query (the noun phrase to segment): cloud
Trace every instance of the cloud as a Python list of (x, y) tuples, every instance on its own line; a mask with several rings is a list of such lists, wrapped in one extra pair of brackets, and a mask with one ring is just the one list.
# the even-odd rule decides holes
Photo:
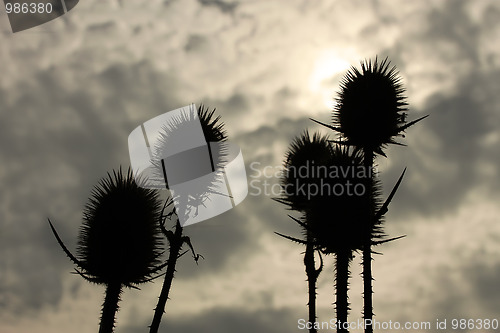
[(83, 88), (73, 91), (75, 77), (57, 71), (41, 70), (24, 83), (15, 83), (17, 94), (9, 94), (9, 90), (1, 88), (0, 108), (4, 111), (0, 116), (0, 132), (2, 164), (2, 186), (0, 190), (3, 201), (0, 213), (2, 221), (2, 266), (5, 270), (5, 278), (0, 280), (3, 297), (2, 305), (5, 310), (21, 313), (26, 310), (38, 309), (45, 304), (56, 305), (61, 297), (61, 274), (67, 274), (70, 269), (64, 255), (57, 246), (46, 221), (47, 217), (52, 218), (67, 245), (74, 249), (82, 208), (93, 185), (109, 171), (115, 168), (128, 166), (127, 135), (133, 128), (156, 114), (158, 110), (169, 110), (176, 106), (175, 98), (169, 98), (168, 92), (173, 93), (173, 88), (161, 95), (148, 87), (157, 85), (165, 88), (172, 84), (167, 78), (155, 74), (155, 70), (146, 62), (125, 66), (111, 66), (97, 76), (80, 80)]
[[(389, 151), (390, 168), (388, 167), (384, 176), (384, 184), (393, 184), (404, 167), (408, 167), (408, 174), (396, 196), (395, 203), (390, 209), (402, 214), (414, 213), (427, 215), (436, 213), (440, 214), (458, 208), (467, 196), (485, 186), (491, 194), (498, 197), (498, 171), (492, 170), (492, 165), (499, 165), (498, 153), (492, 151), (491, 147), (497, 139), (495, 135), (497, 131), (494, 125), (500, 118), (491, 111), (500, 105), (500, 101), (495, 93), (497, 85), (492, 78), (494, 73), (471, 73), (454, 93), (434, 95), (422, 112), (431, 116), (407, 130), (407, 139), (399, 140), (409, 144), (406, 148), (396, 147)], [(380, 157), (379, 162), (387, 165), (387, 161)], [(386, 192), (390, 190), (390, 185), (386, 185)], [(476, 89), (481, 81), (481, 89)]]
[(472, 288), (472, 292), (476, 298), (476, 303), (479, 308), (475, 311), (479, 315), (485, 316), (489, 315), (493, 320), (500, 305), (500, 293), (496, 287), (497, 283), (500, 278), (500, 265), (499, 261), (481, 265), (472, 264), (470, 268), (465, 271), (465, 275), (468, 280)]
[(228, 1), (212, 0), (197, 0), (204, 6), (213, 6), (219, 9), (221, 12), (226, 13), (233, 13), (239, 3), (237, 2)]
[[(223, 308), (215, 308), (199, 316), (189, 317), (179, 317), (174, 319), (166, 320), (161, 326), (163, 330), (182, 333), (197, 332), (203, 331), (208, 333), (215, 332), (233, 332), (236, 330), (243, 333), (249, 332), (253, 333), (262, 331), (275, 333), (288, 332), (296, 328), (298, 318), (292, 310), (288, 309), (282, 309), (278, 310), (265, 308), (255, 311), (246, 311), (245, 309)], [(144, 323), (140, 326), (131, 326), (123, 328), (123, 332), (128, 333), (143, 332), (148, 323)]]
[[(409, 170), (390, 208), (387, 225), (390, 235), (408, 234), (405, 239), (381, 249), (386, 255), (375, 260), (377, 315), (411, 319), (420, 311), (424, 319), (432, 316), (471, 315), (471, 310), (459, 304), (465, 299), (473, 299), (480, 315), (494, 313), (499, 301), (491, 285), (498, 275), (495, 253), (497, 208), (485, 208), (500, 198), (498, 114), (498, 60), (499, 46), (494, 41), (500, 28), (498, 4), (494, 1), (417, 3), (342, 1), (241, 2), (197, 0), (105, 3), (89, 0), (61, 18), (30, 32), (0, 35), (3, 70), (0, 85), (0, 223), (0, 317), (10, 319), (6, 331), (67, 331), (67, 318), (78, 319), (90, 332), (96, 328), (84, 325), (92, 315), (97, 322), (103, 290), (79, 282), (80, 289), (66, 285), (72, 268), (50, 233), (45, 219), (50, 215), (70, 250), (75, 248), (82, 208), (93, 185), (112, 168), (128, 165), (127, 136), (136, 126), (161, 113), (194, 102), (216, 108), (226, 123), (230, 139), (241, 146), (249, 179), (258, 173), (250, 164), (257, 161), (260, 172), (267, 166), (280, 166), (291, 139), (306, 129), (321, 130), (307, 118), (328, 121), (331, 114), (324, 97), (334, 97), (343, 68), (327, 71), (329, 56), (335, 64), (346, 63), (356, 65), (364, 58), (387, 55), (400, 70), (408, 90), (411, 119), (430, 113), (430, 117), (406, 131), (408, 147), (390, 147), (388, 159), (378, 158), (386, 194), (407, 165)], [(306, 313), (306, 290), (301, 248), (273, 234), (274, 230), (300, 237), (300, 228), (288, 219), (286, 209), (263, 194), (250, 196), (235, 209), (207, 222), (185, 229), (197, 251), (206, 257), (197, 265), (187, 255), (180, 260), (164, 328), (178, 332), (238, 330), (283, 332), (295, 329), (297, 316)], [(119, 321), (124, 332), (144, 331), (162, 282), (158, 281), (125, 299)], [(319, 308), (323, 316), (332, 315), (331, 269), (321, 277)], [(359, 292), (353, 292), (353, 307), (360, 304)], [(262, 190), (265, 177), (261, 175), (256, 186)], [(137, 325), (125, 318), (135, 312)], [(280, 181), (275, 175), (269, 179), (271, 185)]]

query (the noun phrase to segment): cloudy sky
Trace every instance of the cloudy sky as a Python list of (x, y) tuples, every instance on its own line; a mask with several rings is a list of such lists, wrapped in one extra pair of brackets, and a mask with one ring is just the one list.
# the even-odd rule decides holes
[[(0, 316), (1, 333), (97, 332), (104, 289), (70, 273), (73, 267), (58, 246), (45, 219), (51, 217), (69, 248), (74, 251), (84, 204), (94, 184), (111, 169), (130, 165), (126, 138), (134, 128), (154, 116), (191, 103), (215, 106), (224, 120), (230, 139), (241, 147), (249, 180), (256, 180), (246, 200), (230, 212), (185, 229), (197, 250), (206, 257), (197, 265), (187, 256), (181, 258), (161, 332), (297, 332), (297, 320), (307, 317), (307, 293), (301, 247), (276, 236), (274, 231), (300, 236), (300, 229), (286, 217), (289, 212), (265, 193), (264, 180), (275, 185), (277, 178), (260, 173), (267, 166), (280, 166), (290, 140), (305, 129), (318, 130), (308, 117), (329, 121), (332, 101), (344, 72), (362, 59), (387, 56), (398, 67), (407, 90), (411, 119), (430, 114), (426, 120), (407, 131), (404, 147), (390, 147), (387, 159), (377, 159), (386, 195), (405, 166), (409, 170), (387, 216), (387, 233), (408, 237), (378, 249), (384, 253), (374, 260), (374, 307), (377, 321), (431, 321), (458, 318), (500, 318), (500, 174), (500, 42), (500, 5), (495, 1), (406, 1), (400, 0), (346, 1), (256, 1), (204, 0), (151, 1), (85, 0), (67, 15), (39, 27), (12, 35), (5, 11), (0, 10)], [(147, 332), (162, 280), (124, 292), (116, 332), (130, 333)], [(318, 313), (320, 321), (333, 319), (333, 258), (327, 258), (319, 280)], [(361, 318), (362, 301), (359, 256), (352, 265), (351, 320)]]

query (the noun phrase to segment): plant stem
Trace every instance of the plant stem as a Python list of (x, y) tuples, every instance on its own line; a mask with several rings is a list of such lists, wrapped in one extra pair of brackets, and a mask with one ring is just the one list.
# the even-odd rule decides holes
[(179, 221), (177, 221), (175, 231), (173, 235), (172, 240), (170, 243), (169, 255), (166, 274), (162, 288), (157, 305), (155, 311), (152, 323), (150, 327), (150, 333), (157, 333), (158, 331), (162, 316), (165, 311), (166, 302), (167, 302), (175, 271), (175, 266), (183, 243), (182, 238), (183, 227), (181, 226)]
[(308, 303), (309, 317), (309, 321), (311, 324), (310, 333), (315, 333), (317, 332), (314, 326), (314, 322), (316, 321), (316, 284), (319, 272), (317, 271), (315, 267), (314, 250), (312, 242), (312, 236), (310, 231), (307, 231), (307, 242), (305, 254), (304, 259), (305, 268), (307, 277), (308, 285), (308, 293), (309, 299)]
[[(374, 215), (372, 201), (373, 192), (372, 189), (372, 172), (374, 156), (373, 150), (366, 148), (364, 150), (364, 161), (365, 171), (368, 172), (369, 177), (367, 187), (367, 200), (366, 204), (367, 218), (364, 232), (363, 247), (363, 282), (364, 286), (363, 290), (364, 304), (363, 314), (364, 322), (372, 323), (373, 317), (373, 301), (372, 297), (373, 292), (372, 287), (372, 273), (371, 260), (372, 262), (371, 252), (372, 230), (374, 221), (373, 220)], [(373, 333), (373, 328), (371, 324), (367, 325), (365, 323), (365, 333)]]
[(337, 328), (337, 332), (347, 333), (348, 329), (342, 326), (345, 323), (347, 323), (349, 307), (348, 296), (348, 281), (350, 276), (349, 271), (349, 267), (352, 257), (352, 252), (349, 250), (343, 250), (336, 253), (336, 266), (335, 273), (336, 275), (335, 279), (336, 293), (336, 316), (337, 322), (342, 325)]
[(100, 322), (99, 333), (112, 333), (114, 329), (115, 319), (116, 312), (118, 311), (118, 303), (120, 299), (120, 295), (122, 290), (122, 285), (118, 282), (114, 282), (108, 284), (106, 288), (106, 294), (102, 309), (101, 321)]

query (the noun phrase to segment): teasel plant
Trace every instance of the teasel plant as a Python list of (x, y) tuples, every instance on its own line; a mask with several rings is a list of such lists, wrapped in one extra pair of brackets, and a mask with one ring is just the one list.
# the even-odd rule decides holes
[[(316, 134), (311, 138), (306, 131), (301, 137), (295, 139), (287, 154), (282, 182), (283, 188), (287, 189), (282, 197), (275, 200), (287, 205), (290, 209), (302, 212), (302, 219), (293, 218), (302, 228), (306, 235), (306, 239), (298, 239), (278, 233), (277, 234), (290, 240), (305, 245), (307, 259), (307, 247), (327, 255), (333, 254), (335, 258), (335, 304), (337, 320), (341, 323), (347, 323), (349, 309), (348, 294), (351, 262), (355, 252), (361, 251), (363, 244), (363, 234), (366, 211), (363, 205), (366, 200), (367, 188), (371, 186), (371, 191), (374, 195), (371, 204), (376, 211), (382, 212), (388, 201), (381, 205), (379, 183), (377, 179), (371, 178), (364, 172), (362, 156), (360, 152), (350, 147), (330, 143), (327, 136)], [(378, 245), (398, 238), (387, 239), (382, 229), (383, 213), (377, 215), (377, 222), (371, 228), (371, 245)], [(316, 187), (314, 195), (308, 194), (297, 195), (297, 189), (301, 187)], [(308, 273), (310, 305), (313, 299), (311, 295), (314, 290)], [(301, 168), (307, 170), (305, 178), (298, 176), (297, 171)], [(348, 332), (344, 325), (338, 328), (338, 332)], [(360, 193), (351, 191), (361, 187)], [(310, 323), (316, 319), (310, 314)], [(307, 261), (305, 260), (307, 273)]]
[[(362, 218), (365, 214), (366, 208), (362, 205), (366, 199), (367, 189), (371, 188), (373, 192), (379, 194), (378, 185), (363, 172), (361, 155), (350, 147), (333, 144), (331, 151), (328, 171), (336, 171), (337, 174), (325, 176), (324, 181), (327, 185), (326, 189), (330, 192), (320, 194), (312, 203), (311, 209), (306, 212), (306, 218), (309, 222), (309, 226), (314, 236), (314, 243), (325, 255), (333, 254), (335, 258), (335, 297), (336, 317), (338, 325), (337, 332), (348, 332), (346, 325), (350, 308), (348, 295), (350, 275), (350, 265), (354, 256), (362, 247), (362, 235), (360, 231), (364, 230), (366, 221)], [(384, 237), (379, 224), (374, 224), (370, 231), (373, 242), (380, 242)], [(379, 202), (375, 201), (370, 204), (378, 207)]]
[(161, 203), (157, 191), (143, 188), (137, 184), (130, 169), (124, 174), (121, 169), (111, 172), (95, 186), (85, 207), (77, 245), (77, 256), (71, 253), (60, 238), (52, 222), (48, 220), (51, 229), (59, 245), (75, 266), (75, 272), (91, 283), (106, 285), (105, 299), (102, 308), (99, 329), (99, 333), (108, 333), (113, 332), (115, 324), (115, 317), (123, 287), (138, 289), (137, 285), (153, 280), (165, 266), (160, 264), (159, 258), (162, 254), (162, 238), (158, 223), (161, 218)]
[[(301, 186), (318, 183), (318, 179), (309, 178), (303, 179), (297, 175), (299, 168), (310, 168), (315, 164), (318, 166), (325, 166), (329, 158), (331, 147), (327, 137), (321, 136), (317, 133), (312, 136), (306, 131), (300, 136), (294, 139), (286, 155), (284, 165), (284, 177), (280, 180), (284, 191), (282, 196), (274, 199), (276, 201), (286, 205), (290, 209), (299, 212), (304, 215), (310, 205), (310, 198), (305, 193), (302, 194), (296, 189)], [(307, 226), (308, 220), (303, 217), (302, 221), (290, 215), (289, 217), (300, 224), (305, 238), (299, 242), (306, 246), (304, 257), (304, 263), (308, 286), (308, 316), (310, 324), (316, 322), (316, 290), (317, 280), (323, 268), (323, 262), (321, 254), (314, 246), (312, 233)], [(316, 269), (315, 255), (315, 251), (318, 253), (320, 261), (319, 267)], [(279, 233), (276, 234), (291, 240), (296, 240), (292, 238)], [(309, 331), (313, 333), (317, 331), (313, 324)]]
[[(332, 192), (320, 196), (312, 202), (311, 208), (306, 213), (306, 219), (314, 237), (315, 246), (325, 254), (333, 254), (335, 258), (336, 316), (338, 325), (337, 332), (348, 332), (348, 317), (350, 306), (348, 296), (350, 275), (350, 266), (355, 254), (364, 251), (365, 231), (369, 227), (370, 246), (376, 246), (405, 237), (405, 235), (389, 238), (383, 229), (383, 225), (388, 206), (399, 184), (397, 184), (386, 201), (382, 205), (381, 192), (381, 184), (375, 174), (370, 176), (365, 171), (362, 155), (359, 151), (351, 147), (333, 144), (330, 166), (338, 169), (342, 173), (335, 177), (329, 177), (325, 180)], [(368, 211), (376, 211), (372, 224), (367, 227), (366, 215)], [(368, 206), (364, 203), (368, 202)]]
[[(172, 142), (173, 138), (184, 132), (187, 126), (194, 121), (200, 121), (203, 133), (208, 149), (213, 177), (203, 177), (203, 180), (199, 178), (198, 191), (186, 193), (178, 191), (165, 202), (162, 214), (163, 218), (160, 227), (169, 244), (167, 267), (163, 284), (155, 310), (152, 322), (149, 328), (151, 333), (157, 333), (166, 307), (175, 273), (177, 260), (190, 250), (196, 263), (204, 256), (196, 253), (189, 237), (184, 234), (184, 229), (179, 220), (179, 214), (188, 215), (192, 209), (197, 210), (207, 200), (208, 194), (214, 191), (214, 186), (220, 179), (222, 175), (219, 170), (224, 166), (227, 150), (226, 143), (227, 135), (220, 115), (215, 116), (215, 108), (211, 110), (201, 104), (196, 114), (188, 113), (182, 115), (172, 123), (164, 126), (155, 149), (153, 164), (157, 173), (156, 178), (161, 178), (165, 184), (166, 190), (170, 190), (168, 179), (163, 158), (164, 152)], [(166, 219), (175, 220), (175, 226), (173, 231), (166, 228)], [(187, 245), (189, 249), (182, 252), (183, 245)], [(163, 213), (167, 207), (171, 208), (168, 214)], [(174, 201), (177, 201), (179, 209), (174, 208)]]
[[(316, 120), (312, 120), (335, 131), (339, 138), (336, 142), (356, 147), (361, 150), (363, 157), (363, 164), (367, 171), (372, 174), (375, 156), (380, 155), (386, 157), (384, 150), (389, 144), (404, 145), (396, 140), (397, 137), (404, 137), (404, 131), (428, 116), (424, 116), (412, 121), (407, 122), (408, 105), (400, 75), (395, 66), (391, 67), (388, 58), (379, 61), (377, 56), (374, 61), (368, 60), (361, 62), (361, 70), (352, 66), (340, 83), (340, 89), (333, 112), (332, 124), (326, 124)], [(365, 206), (370, 207), (365, 217), (366, 222), (364, 231), (363, 252), (363, 296), (364, 300), (363, 315), (365, 320), (373, 320), (372, 260), (371, 239), (370, 231), (380, 213), (373, 210), (370, 197), (374, 196), (373, 192), (367, 195)], [(365, 332), (373, 333), (373, 328), (369, 324), (365, 328)], [(397, 183), (399, 187), (404, 171)]]

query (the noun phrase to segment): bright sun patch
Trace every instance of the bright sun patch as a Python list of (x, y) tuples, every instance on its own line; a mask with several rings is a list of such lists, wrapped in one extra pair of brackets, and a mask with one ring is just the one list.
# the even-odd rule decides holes
[(333, 97), (334, 91), (327, 81), (337, 74), (345, 71), (350, 68), (350, 63), (339, 56), (338, 53), (333, 50), (327, 50), (322, 52), (321, 52), (316, 61), (312, 73), (309, 78), (309, 89), (313, 92), (321, 95), (323, 104), (329, 108), (333, 107)]

